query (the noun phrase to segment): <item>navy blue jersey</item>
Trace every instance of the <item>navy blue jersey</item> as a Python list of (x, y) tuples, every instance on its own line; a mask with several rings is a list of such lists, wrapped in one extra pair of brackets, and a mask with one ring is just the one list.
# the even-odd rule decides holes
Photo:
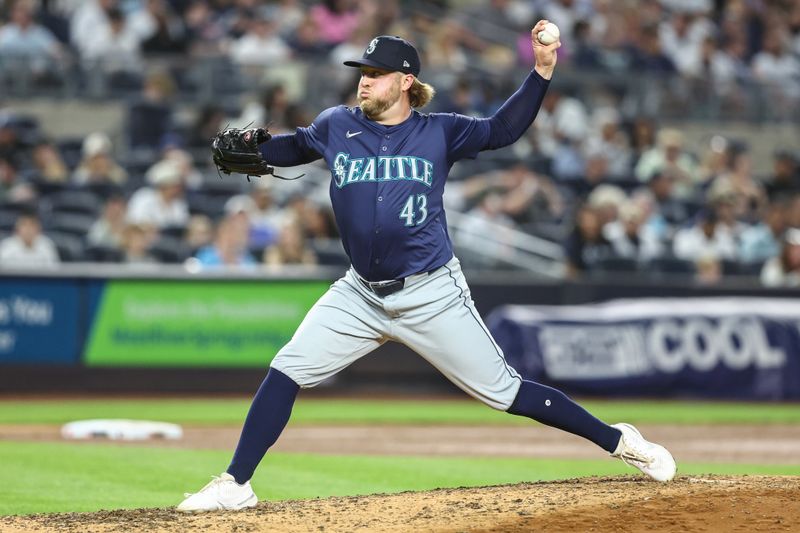
[[(436, 269), (449, 261), (453, 255), (443, 204), (445, 182), (451, 166), (460, 159), (476, 157), (481, 150), (503, 146), (515, 141), (533, 121), (547, 86), (547, 81), (532, 73), (520, 89), (494, 117), (476, 118), (455, 114), (422, 114), (414, 110), (408, 119), (397, 125), (385, 126), (366, 118), (360, 108), (336, 107), (323, 111), (309, 127), (298, 129), (292, 140), (296, 155), (287, 161), (293, 164), (323, 157), (331, 172), (330, 197), (344, 247), (356, 271), (364, 278), (371, 281), (398, 279)], [(264, 148), (264, 156), (271, 163), (286, 167), (287, 160)], [(526, 113), (520, 113), (516, 106), (524, 106)]]

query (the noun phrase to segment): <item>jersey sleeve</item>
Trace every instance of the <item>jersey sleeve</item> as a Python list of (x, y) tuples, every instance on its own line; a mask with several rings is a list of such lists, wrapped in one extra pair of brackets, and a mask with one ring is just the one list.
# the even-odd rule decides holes
[(325, 148), (327, 144), (330, 127), (330, 123), (335, 112), (338, 108), (334, 108), (327, 109), (318, 115), (309, 127), (302, 127), (298, 128), (296, 133), (298, 145), (307, 151), (313, 151), (321, 155), (324, 154)]
[(454, 113), (438, 113), (434, 115), (442, 122), (448, 149), (448, 159), (453, 162), (463, 159), (474, 159), (481, 150), (485, 149), (490, 139), (490, 128), (488, 120), (483, 118), (470, 117)]
[(268, 142), (261, 145), (260, 150), (263, 157), (269, 164), (281, 167), (289, 167), (308, 163), (318, 160), (323, 156), (328, 137), (329, 126), (332, 115), (336, 108), (331, 108), (324, 111), (307, 127), (299, 127), (294, 134), (288, 134), (276, 135)]
[(533, 122), (540, 108), (550, 81), (543, 78), (533, 69), (520, 87), (490, 118), (475, 118), (457, 114), (435, 114), (443, 123), (448, 146), (448, 155), (451, 162), (466, 158), (475, 158), (480, 151), (500, 148), (512, 144), (518, 140)]

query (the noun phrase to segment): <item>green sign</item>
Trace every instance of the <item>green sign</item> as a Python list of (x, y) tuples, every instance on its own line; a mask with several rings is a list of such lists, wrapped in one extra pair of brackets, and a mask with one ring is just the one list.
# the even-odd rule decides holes
[(329, 287), (328, 282), (284, 282), (280, 281), (246, 282), (199, 281), (183, 282), (142, 281), (109, 281), (99, 302), (84, 358), (87, 366), (105, 366), (266, 367), (285, 343), (289, 341), (307, 312)]

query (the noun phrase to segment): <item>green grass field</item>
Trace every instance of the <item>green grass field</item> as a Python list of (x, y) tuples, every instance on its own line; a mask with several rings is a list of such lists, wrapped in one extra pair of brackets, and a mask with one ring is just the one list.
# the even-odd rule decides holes
[[(123, 400), (105, 399), (101, 400), (46, 400), (0, 401), (0, 424), (62, 424), (76, 419), (95, 418), (122, 418), (153, 419), (176, 423), (200, 425), (241, 424), (249, 408), (250, 399), (161, 399)], [(304, 399), (300, 398), (294, 409), (291, 423), (365, 424), (370, 423), (397, 424), (530, 424), (528, 419), (510, 416), (493, 410), (475, 401), (402, 401), (380, 400)], [(771, 404), (632, 401), (587, 401), (580, 403), (598, 417), (605, 420), (623, 420), (633, 423), (683, 424), (758, 424), (771, 423), (800, 424), (800, 406), (793, 404)]]
[[(223, 471), (230, 458), (230, 451), (189, 450), (79, 443), (27, 443), (0, 441), (0, 515), (126, 508), (172, 506), (180, 500), (183, 492), (199, 489), (214, 474)], [(438, 457), (342, 456), (270, 453), (252, 482), (260, 498), (274, 500), (430, 489), (440, 487), (473, 486), (634, 472), (617, 461), (607, 459), (593, 460), (513, 459)], [(0, 424), (58, 424), (82, 418), (125, 418), (152, 419), (187, 424), (241, 424), (250, 401), (246, 400), (100, 400), (12, 401), (0, 402)], [(292, 423), (473, 424), (501, 424), (532, 423), (527, 420), (497, 412), (471, 401), (422, 402), (322, 399), (306, 399), (297, 403)], [(600, 418), (638, 423), (713, 424), (800, 424), (800, 408), (789, 405), (658, 402), (584, 402)], [(680, 463), (680, 473), (757, 474), (800, 475), (800, 466), (770, 465), (739, 465)]]

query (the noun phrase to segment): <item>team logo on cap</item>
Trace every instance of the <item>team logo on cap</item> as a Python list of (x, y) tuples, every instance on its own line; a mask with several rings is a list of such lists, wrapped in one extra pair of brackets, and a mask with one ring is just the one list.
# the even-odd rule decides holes
[(366, 48), (366, 53), (367, 55), (372, 54), (375, 50), (379, 40), (378, 38), (374, 38), (369, 44), (367, 50)]
[(403, 63), (403, 67), (408, 68), (410, 68), (410, 63), (409, 65), (408, 61), (404, 60)]

